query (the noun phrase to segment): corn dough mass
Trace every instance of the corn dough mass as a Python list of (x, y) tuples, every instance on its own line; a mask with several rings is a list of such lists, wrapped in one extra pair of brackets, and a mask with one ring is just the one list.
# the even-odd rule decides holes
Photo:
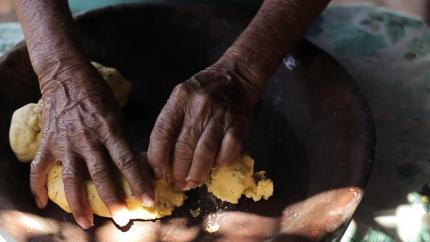
[[(243, 195), (256, 201), (262, 199), (268, 199), (273, 193), (273, 181), (265, 177), (264, 171), (254, 173), (254, 161), (251, 157), (244, 155), (231, 165), (222, 167), (214, 168), (206, 184), (208, 191), (220, 200), (236, 204)], [(42, 102), (40, 101), (36, 104), (29, 104), (15, 111), (12, 118), (9, 136), (11, 148), (15, 153), (19, 161), (31, 161), (34, 157), (39, 147), (42, 133)], [(186, 198), (185, 192), (174, 189), (168, 178), (164, 178), (155, 182), (155, 203), (154, 207), (144, 207), (138, 200), (133, 197), (129, 184), (122, 178), (122, 185), (126, 199), (127, 205), (131, 213), (131, 217), (135, 219), (150, 220), (171, 215), (174, 209), (183, 205)], [(116, 69), (105, 67), (96, 63), (92, 63), (107, 82), (113, 92), (121, 107), (127, 103), (128, 97), (131, 90), (131, 83), (122, 77), (122, 76)], [(70, 209), (65, 196), (61, 164), (59, 163), (51, 168), (48, 175), (48, 183), (47, 183), (49, 198), (64, 210), (70, 213)], [(109, 211), (99, 196), (92, 181), (88, 181), (86, 185), (88, 200), (94, 214), (104, 217), (111, 217)], [(141, 162), (147, 164), (146, 152), (142, 152), (138, 157)]]
[[(273, 193), (273, 181), (264, 177), (264, 172), (253, 173), (253, 169), (254, 161), (248, 156), (244, 156), (231, 165), (214, 169), (210, 178), (206, 183), (209, 192), (219, 199), (225, 201), (236, 204), (242, 195), (257, 201), (261, 199), (268, 199)], [(168, 178), (164, 178), (155, 182), (155, 203), (154, 207), (145, 207), (136, 199), (132, 195), (130, 187), (126, 181), (122, 178), (122, 185), (126, 195), (126, 202), (131, 214), (131, 218), (135, 219), (150, 220), (166, 216), (171, 215), (175, 208), (182, 206), (186, 198), (185, 192), (174, 189)], [(64, 210), (70, 213), (69, 207), (65, 195), (62, 177), (62, 168), (60, 164), (56, 164), (49, 172), (48, 177), (48, 194), (50, 199)], [(99, 196), (92, 181), (88, 181), (86, 185), (89, 202), (94, 214), (104, 217), (111, 217), (107, 208)], [(146, 152), (142, 152), (138, 157), (141, 162), (147, 164)]]
[[(150, 220), (170, 215), (176, 207), (182, 206), (186, 197), (184, 192), (175, 190), (168, 179), (162, 179), (155, 182), (155, 203), (154, 207), (146, 207), (133, 197), (129, 184), (122, 178), (122, 186), (126, 196), (126, 200), (132, 219), (137, 219)], [(62, 174), (62, 168), (60, 164), (58, 164), (51, 168), (48, 174), (48, 183), (47, 185), (49, 198), (67, 212), (71, 212), (65, 196)], [(97, 192), (94, 184), (92, 181), (88, 181), (86, 185), (88, 201), (94, 214), (104, 217), (111, 217), (109, 211), (101, 199)], [(147, 160), (146, 153), (144, 152), (138, 156), (139, 161), (146, 162)]]

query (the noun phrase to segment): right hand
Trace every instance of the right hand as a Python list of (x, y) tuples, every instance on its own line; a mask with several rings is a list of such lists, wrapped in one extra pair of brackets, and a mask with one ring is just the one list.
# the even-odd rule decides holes
[(119, 106), (108, 87), (97, 72), (89, 63), (68, 66), (62, 70), (55, 70), (39, 75), (41, 85), (43, 105), (43, 133), (41, 145), (32, 163), (30, 177), (31, 189), (39, 208), (45, 208), (48, 202), (47, 187), (47, 175), (50, 167), (58, 161), (62, 162), (64, 188), (68, 204), (78, 224), (85, 229), (93, 226), (93, 215), (86, 196), (86, 176), (88, 172), (95, 184), (98, 193), (110, 211), (115, 222), (121, 226), (126, 225), (130, 219), (119, 182), (115, 179), (115, 173), (111, 166), (115, 164), (132, 188), (133, 195), (145, 205), (152, 206), (154, 201), (154, 193), (151, 175), (142, 169), (127, 140), (123, 127)]

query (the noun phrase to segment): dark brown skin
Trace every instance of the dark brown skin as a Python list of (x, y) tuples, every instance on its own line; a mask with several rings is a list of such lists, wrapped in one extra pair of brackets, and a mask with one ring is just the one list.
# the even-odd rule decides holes
[[(50, 167), (58, 160), (63, 164), (63, 178), (68, 202), (79, 225), (86, 229), (93, 225), (93, 217), (83, 190), (87, 171), (95, 183), (100, 196), (109, 208), (115, 221), (120, 225), (125, 225), (129, 219), (126, 215), (126, 207), (111, 165), (114, 164), (131, 185), (134, 195), (142, 199), (142, 203), (151, 205), (154, 195), (150, 171), (140, 169), (137, 161), (124, 134), (119, 107), (109, 89), (81, 51), (76, 37), (76, 30), (65, 0), (15, 0), (17, 12), (23, 28), (33, 67), (38, 76), (44, 105), (42, 145), (32, 164), (31, 175), (31, 188), (40, 209), (47, 205), (46, 175)], [(266, 0), (251, 23), (236, 41), (216, 63), (177, 86), (158, 117), (151, 136), (148, 152), (149, 160), (155, 174), (159, 178), (166, 175), (171, 168), (175, 186), (180, 189), (189, 189), (201, 185), (207, 178), (214, 164), (227, 165), (234, 161), (242, 152), (242, 144), (248, 129), (253, 108), (261, 96), (266, 83), (285, 55), (301, 37), (314, 19), (326, 6), (330, 0), (303, 1), (299, 0)]]

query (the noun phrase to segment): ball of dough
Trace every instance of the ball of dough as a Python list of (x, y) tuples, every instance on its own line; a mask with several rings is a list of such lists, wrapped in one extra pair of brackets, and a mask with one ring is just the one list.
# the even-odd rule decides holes
[(41, 135), (42, 124), (41, 126), (42, 114), (42, 105), (40, 100), (37, 104), (34, 103), (28, 104), (15, 111), (12, 117), (10, 129), (9, 134), (9, 139), (11, 147), (13, 151), (16, 155), (18, 160), (24, 162), (32, 160), (38, 149), (40, 144), (42, 133)]
[[(181, 191), (175, 190), (167, 178), (165, 178), (155, 182), (155, 203), (154, 207), (146, 207), (133, 197), (129, 184), (122, 178), (122, 185), (125, 192), (127, 205), (132, 219), (151, 220), (171, 215), (174, 209), (183, 205), (186, 195)], [(64, 210), (70, 213), (71, 212), (65, 196), (62, 174), (62, 166), (58, 164), (51, 168), (48, 174), (48, 181), (47, 185), (49, 198)], [(88, 181), (86, 185), (88, 201), (94, 214), (104, 217), (111, 217), (109, 211), (101, 199), (97, 192), (94, 184), (92, 181)], [(147, 162), (146, 152), (142, 152), (138, 158), (143, 162)]]
[[(12, 149), (16, 155), (18, 160), (22, 162), (30, 162), (34, 157), (39, 147), (42, 135), (41, 132), (42, 127), (41, 123), (42, 119), (42, 102), (40, 101), (36, 104), (34, 103), (28, 104), (15, 111), (13, 115), (9, 132), (9, 141)], [(94, 62), (91, 62), (100, 73), (111, 89), (115, 97), (118, 101), (121, 107), (125, 106), (128, 100), (128, 97), (132, 87), (131, 82), (125, 79), (116, 69), (107, 67)]]

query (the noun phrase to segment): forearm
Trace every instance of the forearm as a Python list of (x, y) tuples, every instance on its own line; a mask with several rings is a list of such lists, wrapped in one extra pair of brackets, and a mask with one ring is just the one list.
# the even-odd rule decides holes
[(40, 80), (41, 90), (50, 78), (41, 78), (41, 76), (54, 76), (69, 69), (81, 64), (82, 60), (85, 60), (84, 56), (79, 47), (76, 37), (76, 28), (66, 0), (15, 0), (16, 10), (19, 20), (22, 26), (26, 42), (33, 68)]
[(251, 81), (257, 95), (261, 95), (267, 81), (276, 69), (286, 53), (292, 49), (298, 40), (302, 37), (313, 21), (322, 11), (331, 0), (265, 0), (257, 14), (249, 25), (231, 47), (225, 52), (223, 59), (234, 59), (237, 66), (245, 77)]

